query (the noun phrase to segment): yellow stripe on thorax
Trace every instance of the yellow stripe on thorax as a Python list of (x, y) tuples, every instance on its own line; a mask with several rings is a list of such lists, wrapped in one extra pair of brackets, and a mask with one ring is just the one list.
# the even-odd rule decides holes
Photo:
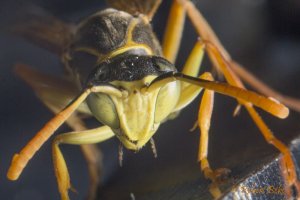
[(115, 56), (119, 55), (133, 49), (142, 49), (146, 51), (148, 55), (153, 55), (153, 51), (152, 50), (148, 45), (144, 44), (136, 43), (133, 39), (133, 32), (136, 26), (140, 21), (140, 19), (138, 18), (134, 18), (129, 25), (128, 28), (126, 36), (126, 41), (125, 45), (105, 55), (101, 56), (101, 58), (99, 58), (98, 62), (100, 62), (106, 59), (111, 58)]
[(140, 21), (142, 19), (138, 18), (134, 18), (129, 25), (128, 28), (126, 36), (126, 41), (125, 45), (114, 50), (106, 54), (102, 54), (95, 50), (87, 47), (80, 47), (75, 49), (75, 51), (80, 51), (89, 53), (98, 57), (97, 63), (99, 63), (103, 61), (104, 60), (115, 57), (116, 56), (124, 53), (130, 50), (141, 49), (142, 49), (149, 55), (153, 55), (153, 51), (149, 46), (145, 44), (137, 43), (133, 40), (133, 32), (136, 26)]

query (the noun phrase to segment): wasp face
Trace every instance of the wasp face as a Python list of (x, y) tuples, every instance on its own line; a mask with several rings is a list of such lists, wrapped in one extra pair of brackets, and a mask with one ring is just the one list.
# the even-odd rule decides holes
[[(122, 91), (122, 97), (118, 97), (102, 93), (98, 93), (92, 94), (88, 97), (87, 102), (92, 113), (99, 121), (111, 128), (126, 148), (134, 150), (138, 150), (144, 146), (151, 138), (156, 131), (162, 121), (166, 119), (172, 112), (178, 101), (180, 92), (180, 84), (177, 82), (172, 82), (165, 85), (150, 92), (147, 91), (147, 86), (157, 77), (161, 74), (168, 72), (173, 71), (174, 67), (169, 63), (161, 58), (145, 56), (141, 57), (136, 56), (131, 60), (127, 58), (121, 62), (115, 62), (120, 66), (109, 66), (117, 68), (121, 66), (123, 70), (119, 71), (118, 77), (124, 77), (108, 82)], [(106, 78), (112, 78), (111, 76), (107, 77), (103, 74), (99, 73), (100, 67), (98, 70), (98, 77)], [(143, 69), (148, 66), (147, 71), (139, 71), (139, 74), (135, 74), (138, 70)], [(109, 70), (113, 69), (106, 69), (108, 74), (118, 74)], [(138, 77), (138, 81), (134, 79)], [(134, 68), (139, 67), (140, 69)]]

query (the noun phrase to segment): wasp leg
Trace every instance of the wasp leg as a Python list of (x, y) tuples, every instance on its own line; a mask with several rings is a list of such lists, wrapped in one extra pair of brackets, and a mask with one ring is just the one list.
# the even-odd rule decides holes
[[(73, 189), (71, 185), (68, 170), (64, 159), (60, 149), (59, 148), (59, 144), (67, 144), (80, 145), (93, 144), (101, 142), (106, 140), (114, 136), (113, 132), (111, 130), (108, 126), (102, 126), (102, 127), (94, 129), (83, 131), (66, 133), (61, 135), (56, 136), (52, 144), (53, 152), (52, 151), (55, 172), (57, 180), (59, 192), (60, 192), (62, 200), (69, 200), (68, 190)], [(95, 192), (93, 195), (88, 198), (94, 199), (96, 194)]]
[[(230, 67), (234, 62), (231, 58), (229, 54), (225, 49), (209, 25), (200, 12), (190, 0), (174, 0), (173, 5), (177, 5), (177, 9), (182, 11), (185, 10), (195, 29), (199, 35), (203, 40), (212, 42), (210, 46), (214, 46), (217, 51), (217, 54), (212, 52), (212, 50), (208, 51), (209, 56), (212, 61), (217, 69), (222, 72), (229, 83), (235, 86), (244, 87), (240, 80), (230, 68)], [(287, 175), (286, 179), (288, 183), (288, 186), (295, 186), (299, 195), (300, 193), (300, 184), (298, 183), (294, 163), (289, 150), (286, 145), (285, 145), (275, 137), (250, 103), (243, 102), (251, 117), (254, 121), (264, 136), (267, 142), (273, 145), (284, 155), (283, 158), (286, 167), (287, 173), (282, 173)], [(181, 36), (176, 39), (180, 40)]]
[(174, 0), (174, 4), (176, 3), (175, 2), (180, 5), (181, 9), (185, 10), (195, 29), (201, 38), (201, 39), (210, 41), (218, 47), (226, 60), (230, 60), (231, 58), (229, 54), (223, 46), (214, 32), (208, 23), (193, 3), (192, 1), (188, 0)]
[(185, 10), (180, 4), (175, 1), (174, 1), (172, 5), (168, 19), (167, 25), (164, 36), (162, 45), (163, 53), (164, 57), (171, 62), (174, 63), (176, 59), (178, 52), (183, 31), (185, 20), (186, 14)]
[[(264, 137), (267, 142), (271, 144), (280, 151), (283, 155), (283, 160), (285, 168), (283, 174), (285, 177), (288, 187), (295, 187), (299, 196), (300, 192), (300, 184), (298, 180), (297, 181), (297, 176), (294, 162), (293, 161), (291, 153), (289, 149), (286, 145), (276, 138), (254, 108), (252, 104), (247, 102), (238, 100), (240, 104), (242, 104), (246, 109), (257, 126), (260, 130)], [(216, 46), (209, 42), (206, 42), (207, 51), (211, 58), (213, 63), (218, 69), (222, 71), (226, 79), (230, 84), (241, 88), (245, 88), (240, 80), (234, 73), (231, 69), (228, 63), (217, 48)]]
[[(198, 124), (201, 133), (199, 146), (198, 161), (199, 159), (201, 165), (201, 169), (203, 172), (206, 178), (211, 180), (213, 182), (210, 186), (210, 192), (213, 196), (214, 198), (218, 198), (221, 196), (221, 192), (218, 185), (223, 182), (224, 177), (226, 177), (230, 170), (223, 168), (218, 169), (213, 171), (210, 167), (208, 159), (207, 160), (208, 150), (209, 132), (212, 113), (213, 108), (214, 96), (214, 92), (210, 90), (205, 90), (202, 98), (198, 114)], [(213, 81), (214, 80), (211, 74), (207, 72), (200, 76), (200, 78), (207, 80)]]
[(234, 72), (240, 76), (243, 80), (266, 96), (270, 96), (275, 98), (279, 100), (286, 105), (292, 109), (298, 112), (300, 111), (300, 100), (284, 95), (273, 89), (269, 87), (261, 81), (256, 78), (248, 71), (238, 63), (231, 59), (231, 57), (223, 46), (214, 32), (208, 23), (205, 19), (200, 12), (190, 0), (174, 0), (169, 17), (163, 43), (163, 51), (165, 56), (169, 61), (174, 62), (179, 49), (180, 41), (182, 37), (182, 32), (184, 24), (186, 14), (187, 14), (197, 32), (202, 39), (212, 42), (219, 50), (222, 55), (230, 65)]
[(86, 89), (61, 111), (58, 113), (42, 127), (34, 137), (22, 148), (20, 152), (14, 155), (10, 166), (7, 173), (7, 178), (11, 180), (17, 180), (28, 163), (36, 153), (42, 146), (54, 133), (71, 115), (87, 97), (91, 93), (91, 89)]
[(163, 42), (163, 54), (169, 61), (174, 63), (178, 52), (183, 31), (186, 14), (188, 15), (198, 33), (203, 39), (211, 41), (215, 44), (222, 50), (222, 54), (227, 58), (230, 59), (230, 56), (225, 49), (207, 22), (198, 10), (191, 1), (187, 0), (173, 0), (173, 1), (169, 16), (168, 18), (167, 27), (165, 31)]
[(276, 91), (268, 86), (260, 80), (255, 77), (252, 73), (248, 71), (238, 63), (234, 61), (230, 60), (230, 65), (232, 69), (240, 78), (258, 91), (267, 96), (270, 96), (275, 98), (290, 108), (298, 112), (300, 112), (300, 100), (292, 97), (286, 96)]
[[(187, 60), (184, 66), (182, 73), (186, 75), (197, 77), (200, 69), (204, 54), (204, 44), (199, 42), (197, 42), (194, 47)], [(174, 111), (178, 111), (182, 109), (194, 100), (198, 95), (201, 92), (202, 88), (198, 86), (184, 82), (181, 82), (181, 93), (180, 98), (174, 110)]]
[[(18, 75), (26, 82), (31, 86), (40, 100), (55, 114), (62, 110), (66, 105), (74, 99), (79, 92), (77, 88), (70, 82), (61, 78), (53, 77), (34, 70), (27, 66), (23, 64), (17, 64), (15, 70)], [(98, 185), (100, 181), (102, 165), (101, 152), (94, 144), (89, 144), (85, 145), (81, 145), (81, 150), (84, 156), (88, 166), (90, 181), (89, 194), (89, 198), (95, 194)], [(74, 131), (79, 131), (86, 130), (84, 123), (76, 113), (74, 112), (66, 122)], [(82, 103), (78, 109), (78, 112), (90, 115), (89, 110), (86, 104)]]

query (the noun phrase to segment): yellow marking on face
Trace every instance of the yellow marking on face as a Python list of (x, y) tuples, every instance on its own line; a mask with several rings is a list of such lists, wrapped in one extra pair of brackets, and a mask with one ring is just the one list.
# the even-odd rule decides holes
[(126, 81), (115, 81), (111, 83), (117, 87), (121, 87), (128, 91), (128, 95), (122, 98), (112, 97), (111, 98), (115, 105), (119, 118), (120, 123), (120, 127), (119, 134), (117, 134), (119, 138), (127, 148), (135, 150), (139, 149), (147, 143), (153, 135), (157, 129), (160, 123), (155, 123), (155, 110), (156, 100), (158, 95), (159, 89), (150, 93), (140, 91), (157, 76), (148, 76), (143, 79), (138, 81), (124, 82)]
[(176, 82), (169, 83), (148, 92), (145, 88), (158, 76), (150, 75), (138, 81), (113, 81), (112, 83), (115, 87), (124, 88), (122, 89), (128, 93), (120, 98), (111, 95), (110, 98), (114, 104), (119, 126), (113, 129), (116, 135), (127, 149), (138, 150), (144, 146), (151, 138), (157, 130), (161, 122), (163, 122), (172, 112), (179, 98), (180, 84)]

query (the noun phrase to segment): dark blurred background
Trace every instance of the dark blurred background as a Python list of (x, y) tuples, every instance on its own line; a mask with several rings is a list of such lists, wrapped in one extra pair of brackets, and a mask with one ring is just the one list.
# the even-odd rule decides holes
[[(300, 98), (300, 2), (296, 0), (223, 0), (194, 0), (195, 4), (202, 12), (234, 59), (243, 64), (258, 77), (269, 85), (285, 94)], [(0, 148), (0, 199), (19, 200), (35, 199), (48, 200), (59, 199), (51, 158), (50, 140), (31, 161), (18, 181), (12, 183), (6, 179), (6, 173), (13, 154), (19, 151), (38, 130), (53, 116), (34, 95), (28, 86), (14, 75), (13, 68), (15, 63), (20, 62), (31, 65), (37, 69), (53, 74), (62, 74), (62, 65), (58, 57), (24, 40), (1, 31), (0, 36), (0, 89), (1, 93), (0, 116), (1, 139)], [(188, 132), (196, 120), (199, 98), (195, 102), (184, 110), (177, 119), (162, 125), (154, 138), (156, 142), (158, 153), (158, 159), (154, 158), (148, 145), (138, 153), (125, 151), (124, 167), (119, 168), (118, 163), (118, 142), (115, 138), (99, 145), (104, 155), (104, 169), (103, 186), (99, 193), (102, 199), (130, 199), (130, 193), (134, 194), (137, 199), (183, 199), (177, 194), (190, 195), (189, 199), (209, 198), (207, 187), (208, 183), (198, 170), (197, 157), (197, 149), (199, 135), (198, 131)], [(209, 152), (212, 168), (227, 167), (232, 169), (232, 176), (240, 177), (250, 172), (260, 163), (259, 158), (276, 154), (275, 150), (266, 144), (258, 130), (244, 109), (236, 119), (231, 116), (236, 104), (235, 100), (217, 94), (213, 117)], [(35, 5), (60, 18), (69, 22), (76, 22), (94, 12), (106, 7), (102, 0), (85, 1), (81, 0), (66, 1), (56, 0), (32, 0), (28, 1), (2, 0), (0, 4), (0, 24), (1, 30), (5, 30), (14, 20), (15, 16), (27, 9), (28, 5)], [(79, 193), (70, 195), (72, 199), (83, 199), (86, 193), (88, 185), (88, 179), (87, 168), (78, 146), (66, 146), (62, 147), (70, 172), (72, 183)], [(277, 136), (287, 142), (300, 133), (299, 114), (292, 111), (289, 118), (285, 120), (280, 120), (262, 112), (261, 113)], [(188, 21), (183, 38), (183, 43), (176, 65), (181, 69), (197, 37)], [(153, 21), (154, 30), (161, 41), (171, 1), (167, 0), (163, 3)], [(202, 71), (212, 70), (206, 59)], [(69, 131), (68, 127), (64, 126), (57, 132), (61, 133)], [(245, 173), (242, 169), (244, 165), (248, 166)], [(90, 124), (98, 123), (90, 120)]]

